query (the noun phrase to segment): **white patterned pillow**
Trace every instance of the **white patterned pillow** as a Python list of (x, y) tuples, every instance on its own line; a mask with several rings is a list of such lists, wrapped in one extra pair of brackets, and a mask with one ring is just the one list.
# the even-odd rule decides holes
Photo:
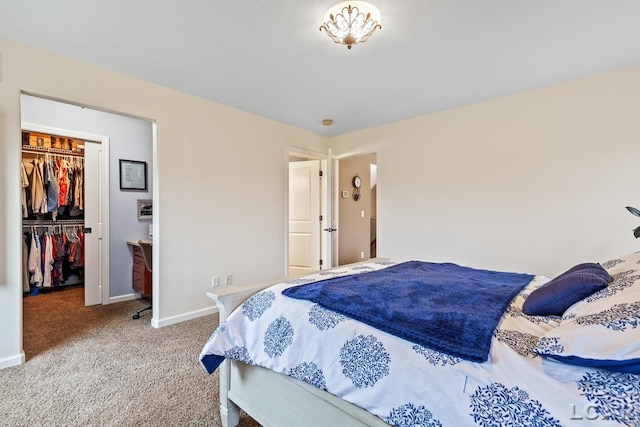
[(614, 279), (608, 287), (578, 302), (565, 311), (559, 326), (546, 333), (539, 341), (534, 350), (542, 356), (554, 359), (565, 363), (599, 368), (636, 374), (640, 374), (640, 252), (605, 262), (602, 265)]

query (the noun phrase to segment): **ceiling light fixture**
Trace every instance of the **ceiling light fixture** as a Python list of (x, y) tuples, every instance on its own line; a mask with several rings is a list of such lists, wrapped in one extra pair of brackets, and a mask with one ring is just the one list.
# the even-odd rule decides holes
[(327, 35), (337, 44), (345, 44), (349, 50), (354, 44), (363, 43), (377, 30), (381, 28), (381, 19), (379, 10), (375, 6), (363, 1), (350, 1), (340, 3), (332, 7), (325, 16), (324, 22), (320, 27), (320, 32), (324, 29)]

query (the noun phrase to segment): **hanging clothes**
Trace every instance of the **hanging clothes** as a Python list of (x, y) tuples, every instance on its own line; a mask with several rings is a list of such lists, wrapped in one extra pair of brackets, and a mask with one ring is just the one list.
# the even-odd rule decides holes
[(29, 181), (31, 200), (30, 198), (32, 212), (36, 214), (42, 213), (46, 213), (46, 197), (44, 191), (43, 166), (43, 162), (36, 158), (31, 162), (33, 167)]
[(28, 218), (27, 195), (27, 189), (29, 186), (29, 180), (26, 168), (23, 161), (21, 161), (21, 187), (22, 189), (21, 194), (21, 198), (22, 214), (23, 218)]
[(36, 287), (40, 287), (42, 283), (43, 279), (41, 272), (41, 252), (40, 241), (37, 234), (34, 229), (31, 234), (31, 245), (29, 253), (29, 260), (28, 265), (29, 271), (31, 275), (30, 283)]
[(69, 189), (68, 164), (65, 159), (60, 159), (57, 161), (58, 167), (58, 183), (59, 191), (58, 206), (66, 206), (67, 204)]
[(83, 210), (84, 206), (84, 167), (80, 164), (76, 164), (76, 180), (74, 200), (74, 208), (76, 209)]
[[(70, 285), (81, 284), (83, 279), (84, 255), (84, 236), (81, 231), (84, 211), (84, 159), (74, 153), (68, 155), (50, 150), (38, 150), (23, 147), (23, 158), (21, 162), (21, 205), (23, 217), (28, 219), (31, 224), (23, 224), (24, 231), (31, 227), (30, 232), (24, 233), (22, 266), (23, 270), (23, 291), (37, 296), (39, 289)], [(65, 224), (71, 217), (81, 221)]]
[(46, 153), (43, 160), (38, 153), (35, 158), (21, 161), (21, 186), (22, 192), (21, 201), (23, 218), (40, 218), (44, 214), (50, 215), (52, 220), (83, 217), (84, 211), (84, 159), (80, 157)]
[(82, 283), (84, 263), (84, 244), (85, 236), (80, 225), (65, 225), (63, 226), (49, 226), (48, 230), (39, 235), (32, 225), (32, 233), (24, 233), (23, 248), (23, 274), (26, 281), (23, 285), (23, 292), (45, 288), (50, 288), (65, 285)]
[(53, 255), (53, 248), (51, 236), (47, 232), (43, 236), (44, 245), (43, 246), (43, 252), (44, 256), (43, 267), (44, 272), (43, 275), (43, 282), (42, 286), (47, 288), (52, 286), (52, 272), (54, 260)]
[(80, 227), (77, 231), (78, 239), (78, 244), (77, 253), (79, 254), (76, 258), (75, 262), (75, 266), (79, 268), (84, 267), (85, 259), (85, 237), (84, 233)]
[(49, 160), (46, 163), (44, 181), (44, 183), (47, 187), (47, 212), (52, 213), (52, 218), (55, 222), (57, 216), (59, 196), (59, 189), (56, 171), (56, 165), (55, 161)]
[(52, 285), (54, 287), (60, 285), (61, 269), (61, 259), (59, 256), (58, 249), (59, 245), (58, 244), (59, 236), (55, 234), (51, 235), (52, 245), (52, 251), (53, 261), (51, 277)]
[(64, 269), (64, 265), (63, 261), (65, 256), (65, 250), (64, 248), (66, 240), (65, 235), (61, 233), (57, 235), (56, 244), (56, 252), (57, 264), (56, 271), (57, 269), (58, 280), (57, 278), (59, 284), (64, 284), (66, 276)]
[(23, 253), (22, 251), (23, 283), (23, 292), (30, 292), (29, 275), (28, 259), (29, 253), (29, 249), (26, 240), (26, 236), (22, 239)]

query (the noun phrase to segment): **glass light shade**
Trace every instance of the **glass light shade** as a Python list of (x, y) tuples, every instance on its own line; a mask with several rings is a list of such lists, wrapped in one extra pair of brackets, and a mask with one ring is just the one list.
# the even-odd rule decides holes
[(328, 11), (322, 24), (320, 30), (324, 29), (328, 36), (336, 43), (346, 45), (350, 50), (352, 45), (365, 42), (377, 29), (381, 28), (381, 18), (379, 10), (374, 6), (366, 2), (360, 1), (350, 1), (340, 3), (334, 6)]

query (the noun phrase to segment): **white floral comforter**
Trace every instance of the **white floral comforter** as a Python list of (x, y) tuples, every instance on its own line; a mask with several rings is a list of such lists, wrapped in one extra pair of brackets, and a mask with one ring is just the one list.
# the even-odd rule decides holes
[[(202, 365), (211, 371), (221, 356), (264, 367), (306, 382), (367, 410), (391, 425), (400, 426), (570, 426), (640, 425), (640, 421), (629, 414), (640, 414), (640, 378), (636, 375), (617, 373), (569, 365), (542, 358), (533, 352), (541, 336), (558, 325), (560, 317), (525, 316), (521, 308), (526, 295), (549, 280), (537, 275), (512, 302), (495, 332), (489, 360), (484, 363), (473, 363), (425, 348), (327, 310), (311, 302), (284, 297), (281, 293), (286, 288), (339, 275), (352, 274), (384, 268), (394, 262), (374, 262), (317, 274), (275, 285), (250, 297), (219, 326), (199, 354)], [(553, 348), (554, 341), (543, 343)]]

